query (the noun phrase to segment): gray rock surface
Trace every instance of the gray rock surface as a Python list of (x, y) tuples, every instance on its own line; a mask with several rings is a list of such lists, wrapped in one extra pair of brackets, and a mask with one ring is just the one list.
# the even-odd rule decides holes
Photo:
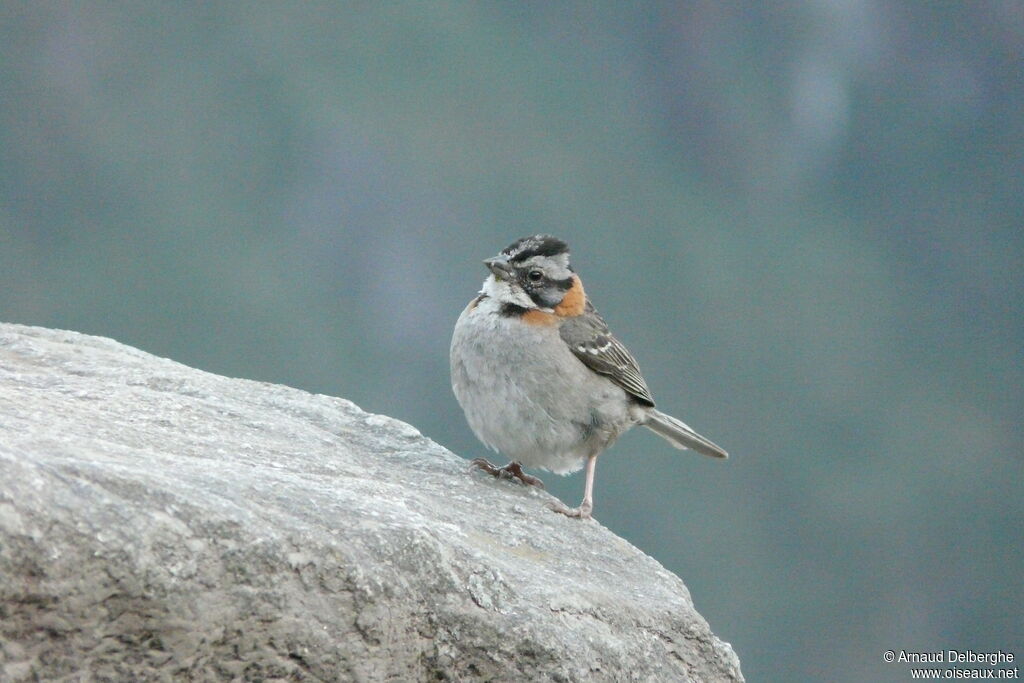
[(467, 472), (465, 462), (395, 419), (366, 413), (348, 401), (275, 385), (211, 375), (100, 337), (0, 323), (0, 680), (575, 680), (742, 681), (735, 652), (711, 633), (679, 578), (597, 523), (568, 519), (545, 509), (546, 494)]

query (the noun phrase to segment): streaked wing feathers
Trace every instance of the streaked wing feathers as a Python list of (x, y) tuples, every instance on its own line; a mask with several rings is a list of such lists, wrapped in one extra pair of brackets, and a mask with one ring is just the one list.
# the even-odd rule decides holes
[(608, 377), (619, 386), (645, 405), (654, 406), (654, 400), (640, 372), (637, 362), (630, 353), (610, 332), (606, 324), (588, 300), (584, 314), (565, 320), (560, 329), (561, 337), (577, 357), (593, 371)]

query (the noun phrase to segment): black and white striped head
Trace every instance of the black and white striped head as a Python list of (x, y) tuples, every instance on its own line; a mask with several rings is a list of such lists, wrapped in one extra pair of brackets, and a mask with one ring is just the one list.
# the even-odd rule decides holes
[(565, 242), (549, 235), (536, 235), (519, 239), (504, 249), (498, 256), (483, 261), (492, 273), (484, 283), (483, 293), (515, 308), (529, 310), (538, 309), (549, 312), (556, 308), (578, 281), (569, 263), (569, 249)]

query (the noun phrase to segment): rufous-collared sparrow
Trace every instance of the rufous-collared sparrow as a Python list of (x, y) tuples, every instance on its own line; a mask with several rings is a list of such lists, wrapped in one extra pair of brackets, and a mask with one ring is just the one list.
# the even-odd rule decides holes
[(725, 451), (677, 419), (659, 411), (632, 355), (612, 334), (585, 294), (581, 279), (570, 266), (567, 243), (545, 234), (521, 238), (484, 263), (490, 271), (478, 296), (464, 309), (455, 326), (450, 351), (452, 387), (473, 432), (484, 444), (512, 459), (501, 469), (480, 458), (471, 464), (495, 476), (514, 477), (527, 484), (541, 486), (540, 480), (523, 472), (522, 465), (568, 474), (586, 465), (585, 497), (577, 509), (558, 503), (552, 509), (572, 517), (589, 518), (593, 508), (593, 482), (597, 457), (624, 432), (638, 423), (652, 430), (675, 447), (721, 458), (728, 457)]

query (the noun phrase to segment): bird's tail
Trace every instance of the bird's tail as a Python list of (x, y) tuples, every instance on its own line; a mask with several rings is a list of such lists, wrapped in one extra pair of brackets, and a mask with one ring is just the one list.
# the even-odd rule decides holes
[(662, 437), (675, 447), (681, 449), (691, 449), (699, 453), (713, 457), (722, 458), (728, 458), (727, 452), (709, 440), (699, 434), (680, 420), (652, 408), (647, 411), (647, 419), (642, 424)]

